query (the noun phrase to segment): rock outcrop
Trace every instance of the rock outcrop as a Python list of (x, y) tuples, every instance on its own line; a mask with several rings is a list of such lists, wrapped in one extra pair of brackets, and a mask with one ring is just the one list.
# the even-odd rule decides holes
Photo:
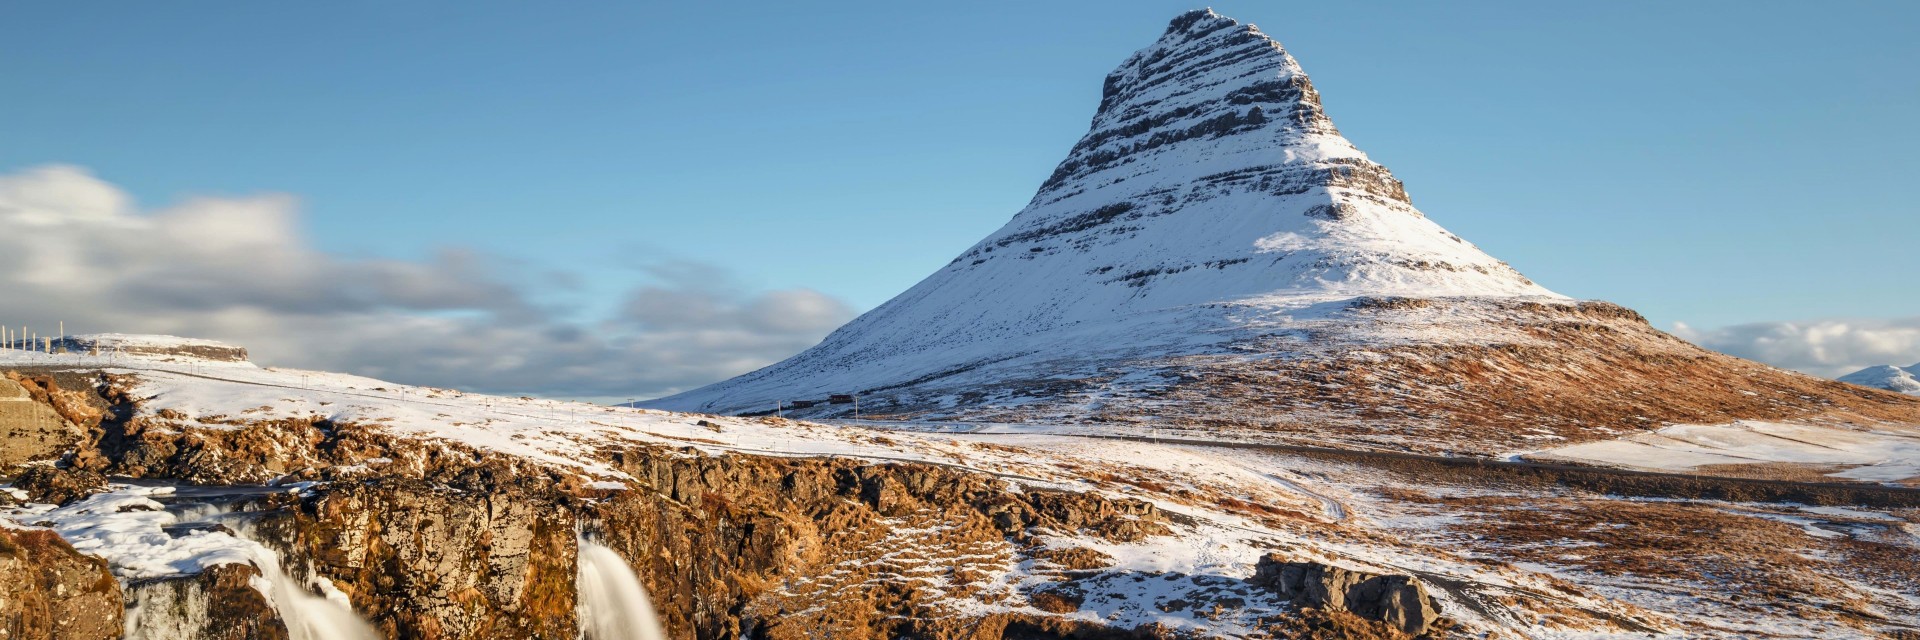
[(356, 610), (386, 637), (423, 639), (572, 639), (578, 634), (574, 611), (574, 530), (576, 501), (560, 493), (545, 478), (508, 479), (479, 472), (444, 484), (411, 478), (380, 479), (364, 483), (344, 483), (292, 504), (276, 505), (272, 499), (254, 507), (271, 509), (250, 534), (280, 552), (285, 570), (297, 579), (326, 578), (347, 594)]
[(244, 347), (208, 340), (155, 335), (91, 334), (65, 337), (52, 341), (52, 349), (58, 352), (95, 355), (105, 357), (131, 357), (166, 360), (201, 360), (219, 362), (248, 362), (248, 352)]
[(103, 640), (121, 637), (123, 608), (120, 587), (104, 561), (81, 554), (52, 531), (12, 529), (0, 524), (0, 640)]
[[(281, 493), (249, 499), (246, 535), (278, 552), (281, 569), (302, 584), (323, 578), (339, 589), (377, 630), (390, 637), (441, 639), (576, 637), (574, 578), (578, 530), (585, 529), (634, 563), (674, 637), (996, 638), (995, 632), (1030, 637), (1086, 637), (1101, 625), (1027, 614), (977, 615), (954, 604), (983, 600), (1015, 606), (1037, 594), (990, 580), (1036, 550), (1035, 535), (1064, 535), (1123, 542), (1172, 533), (1167, 519), (1149, 503), (1094, 494), (1017, 487), (991, 475), (924, 464), (885, 464), (849, 459), (722, 456), (656, 446), (622, 446), (595, 454), (635, 480), (623, 489), (585, 485), (576, 475), (526, 459), (439, 442), (410, 440), (373, 427), (316, 420), (273, 420), (195, 428), (187, 417), (145, 414), (117, 377), (51, 372), (29, 378), (40, 398), (89, 429), (69, 468), (37, 467), (34, 495), (50, 501), (74, 498), (85, 490), (55, 491), (98, 473), (207, 482), (317, 480), (303, 495)], [(243, 596), (251, 567), (232, 565), (188, 578), (139, 581), (129, 592), (142, 628), (197, 637), (275, 637), (277, 621)]]
[(83, 438), (83, 431), (63, 419), (61, 415), (42, 402), (37, 402), (29, 389), (19, 381), (0, 376), (0, 477), (17, 471), (24, 463), (57, 459), (64, 452), (69, 451)]
[(45, 504), (66, 505), (107, 489), (108, 481), (106, 477), (96, 472), (47, 466), (36, 466), (30, 468), (15, 479), (13, 484), (15, 488), (25, 492), (27, 501)]
[(220, 564), (189, 576), (139, 581), (128, 586), (128, 640), (288, 640), (291, 634), (273, 606), (255, 585), (263, 577), (258, 569), (248, 564)]
[[(583, 489), (543, 475), (486, 463), (445, 479), (385, 478), (336, 485), (302, 499), (265, 498), (248, 507), (265, 512), (251, 533), (280, 551), (289, 573), (301, 579), (323, 577), (349, 595), (358, 611), (390, 638), (574, 638), (576, 529), (585, 529), (633, 562), (674, 638), (979, 638), (982, 624), (1069, 628), (1083, 626), (1007, 615), (988, 620), (946, 608), (956, 599), (1016, 602), (1028, 595), (1009, 589), (987, 594), (984, 578), (1016, 562), (1033, 534), (1050, 531), (1121, 541), (1170, 532), (1158, 512), (1147, 503), (1056, 491), (1012, 491), (991, 477), (923, 465), (873, 464), (847, 460), (699, 456), (664, 449), (632, 448), (614, 456), (640, 483), (627, 489)], [(938, 569), (947, 586), (933, 589), (923, 582), (925, 569)], [(901, 529), (944, 530), (937, 536), (901, 536)]]
[(1268, 588), (1302, 606), (1352, 613), (1364, 619), (1383, 622), (1406, 633), (1417, 635), (1426, 632), (1440, 617), (1438, 606), (1418, 579), (1408, 575), (1379, 575), (1311, 562), (1292, 562), (1279, 555), (1269, 554), (1258, 560), (1252, 582)]

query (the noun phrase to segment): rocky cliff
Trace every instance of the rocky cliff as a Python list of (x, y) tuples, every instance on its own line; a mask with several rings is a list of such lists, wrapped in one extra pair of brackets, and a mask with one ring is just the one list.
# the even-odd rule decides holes
[[(10, 495), (33, 503), (0, 510), (54, 547), (105, 557), (128, 609), (128, 637), (276, 638), (309, 627), (316, 612), (352, 616), (374, 636), (418, 638), (567, 638), (579, 633), (577, 577), (583, 535), (622, 557), (650, 593), (669, 638), (915, 638), (1466, 637), (1496, 629), (1521, 635), (1644, 633), (1697, 625), (1720, 637), (1744, 637), (1764, 628), (1827, 636), (1920, 618), (1891, 596), (1917, 577), (1904, 575), (1899, 511), (1777, 511), (1700, 501), (1692, 487), (1661, 494), (1654, 479), (1635, 480), (1635, 494), (1669, 498), (1659, 516), (1766, 540), (1720, 540), (1700, 568), (1743, 579), (1728, 601), (1705, 609), (1675, 608), (1662, 594), (1689, 579), (1682, 572), (1641, 585), (1604, 572), (1639, 571), (1671, 549), (1663, 537), (1628, 536), (1594, 522), (1627, 507), (1602, 496), (1567, 496), (1551, 482), (1485, 485), (1492, 478), (1432, 464), (1380, 467), (1202, 446), (1011, 434), (942, 435), (874, 431), (769, 418), (737, 419), (467, 395), (358, 379), (237, 367), (194, 376), (158, 368), (102, 372), (74, 364), (10, 372), (36, 404), (82, 432), (76, 446), (48, 461), (29, 465)], [(1562, 520), (1594, 573), (1542, 571), (1554, 546), (1526, 536), (1527, 511), (1485, 496), (1535, 500)], [(1422, 541), (1456, 527), (1472, 552)], [(1805, 535), (1777, 518), (1828, 526)], [(1509, 553), (1531, 554), (1528, 569), (1498, 560)], [(1770, 563), (1724, 574), (1762, 556)], [(1445, 511), (1457, 499), (1478, 507)]]
[(41, 638), (64, 640), (94, 640), (120, 637), (122, 616), (121, 589), (103, 560), (81, 554), (51, 531), (15, 530), (0, 524), (0, 582), (0, 638), (24, 640)]
[[(1072, 638), (1897, 637), (1920, 628), (1913, 491), (1867, 484), (1835, 485), (1839, 462), (1732, 487), (1717, 479), (1253, 443), (1157, 440), (1162, 435), (1276, 435), (1327, 445), (1475, 453), (1648, 431), (1659, 423), (1743, 416), (1828, 423), (1862, 433), (1913, 417), (1914, 401), (1710, 354), (1653, 330), (1630, 309), (1557, 297), (1424, 219), (1391, 175), (1340, 139), (1294, 60), (1257, 30), (1205, 11), (1185, 14), (1108, 79), (1095, 123), (1023, 213), (939, 274), (793, 361), (676, 401), (718, 408), (743, 398), (807, 399), (854, 391), (869, 409), (1030, 422), (959, 434), (912, 422), (871, 428), (766, 417), (723, 417), (462, 393), (337, 374), (272, 370), (206, 353), (118, 359), (87, 352), (0, 354), (0, 474), (16, 477), (0, 504), (0, 568), (30, 579), (0, 585), (8, 637), (259, 638), (577, 638), (596, 605), (580, 578), (584, 562), (610, 551), (671, 638), (924, 638), (980, 640)], [(197, 358), (188, 373), (166, 358)]]

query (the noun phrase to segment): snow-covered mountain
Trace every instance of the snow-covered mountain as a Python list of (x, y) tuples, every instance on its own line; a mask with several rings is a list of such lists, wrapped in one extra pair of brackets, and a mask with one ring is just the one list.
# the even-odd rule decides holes
[[(1156, 42), (1129, 57), (1107, 77), (1090, 129), (1014, 218), (925, 280), (787, 361), (723, 382), (645, 404), (658, 408), (719, 413), (769, 412), (800, 401), (803, 416), (838, 416), (852, 407), (822, 402), (834, 395), (858, 396), (863, 412), (932, 419), (1207, 422), (1285, 431), (1311, 424), (1316, 438), (1327, 439), (1327, 419), (1377, 422), (1375, 410), (1440, 429), (1444, 440), (1487, 440), (1455, 418), (1469, 411), (1503, 423), (1491, 431), (1534, 430), (1553, 438), (1665, 419), (1736, 418), (1709, 408), (1751, 405), (1764, 414), (1779, 407), (1745, 401), (1762, 390), (1711, 388), (1730, 402), (1701, 398), (1685, 410), (1621, 400), (1685, 378), (1673, 364), (1711, 361), (1702, 372), (1746, 387), (1758, 376), (1791, 388), (1819, 382), (1703, 351), (1652, 329), (1634, 312), (1610, 304), (1574, 301), (1544, 288), (1422, 215), (1393, 175), (1343, 138), (1323, 110), (1318, 93), (1292, 55), (1257, 28), (1204, 10), (1178, 16)], [(1377, 443), (1437, 440), (1368, 426), (1357, 437)], [(1567, 411), (1568, 394), (1586, 394), (1599, 406)], [(1677, 386), (1673, 398), (1706, 393), (1708, 386)], [(1474, 382), (1491, 385), (1483, 394), (1462, 391)], [(1506, 405), (1539, 404), (1531, 413)]]
[[(1157, 43), (1136, 53), (1108, 77), (1092, 126), (1034, 197), (1008, 224), (905, 293), (862, 316), (799, 357), (728, 384), (685, 394), (661, 404), (724, 411), (756, 406), (782, 395), (800, 398), (943, 374), (959, 367), (1136, 348), (1145, 340), (1176, 351), (1216, 342), (1258, 310), (1365, 294), (1555, 296), (1428, 219), (1412, 206), (1399, 181), (1342, 137), (1321, 109), (1318, 94), (1292, 55), (1257, 29), (1204, 10), (1178, 17)], [(778, 380), (781, 390), (752, 388)]]
[(1840, 377), (1838, 381), (1874, 388), (1887, 390), (1910, 395), (1920, 395), (1920, 362), (1912, 366), (1903, 368), (1889, 365), (1871, 367)]

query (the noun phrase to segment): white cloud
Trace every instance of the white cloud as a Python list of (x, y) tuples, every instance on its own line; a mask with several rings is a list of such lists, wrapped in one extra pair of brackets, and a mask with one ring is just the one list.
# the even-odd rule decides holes
[(1920, 317), (1885, 320), (1847, 320), (1835, 319), (1804, 322), (1767, 322), (1738, 325), (1710, 330), (1697, 330), (1682, 323), (1676, 323), (1674, 334), (1705, 347), (1733, 355), (1826, 377), (1838, 377), (1869, 366), (1893, 364), (1904, 367), (1920, 361)]
[(723, 269), (695, 263), (655, 265), (616, 316), (589, 323), (566, 320), (535, 304), (521, 287), (496, 274), (507, 271), (499, 260), (470, 251), (448, 248), (430, 260), (346, 259), (316, 250), (301, 234), (297, 200), (285, 195), (192, 199), (158, 210), (140, 211), (123, 191), (75, 166), (45, 166), (0, 176), (0, 323), (47, 328), (64, 319), (70, 330), (173, 334), (218, 339), (246, 345), (262, 363), (360, 373), (405, 382), (495, 392), (602, 398), (646, 397), (690, 388), (763, 366), (809, 346), (854, 315), (844, 303), (809, 289), (748, 293), (729, 282)]

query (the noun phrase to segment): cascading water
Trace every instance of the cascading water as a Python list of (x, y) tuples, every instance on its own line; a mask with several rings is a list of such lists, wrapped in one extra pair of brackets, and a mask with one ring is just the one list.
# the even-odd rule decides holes
[(611, 549), (583, 537), (579, 541), (577, 585), (578, 611), (582, 638), (589, 640), (665, 640), (666, 636), (651, 605), (644, 587), (624, 559)]
[(215, 606), (204, 585), (190, 576), (214, 565), (245, 563), (255, 567), (262, 573), (251, 584), (269, 600), (294, 640), (377, 640), (380, 636), (354, 613), (345, 595), (322, 577), (311, 582), (327, 596), (315, 595), (283, 570), (280, 554), (263, 543), (252, 527), (257, 514), (236, 513), (234, 509), (245, 498), (286, 489), (259, 487), (228, 487), (214, 488), (144, 484), (121, 486), (68, 507), (33, 510), (34, 522), (46, 522), (78, 546), (108, 559), (125, 588), (129, 606), (123, 635), (130, 640), (173, 640), (206, 636), (212, 623), (207, 614)]
[(288, 630), (292, 640), (379, 640), (380, 636), (352, 610), (344, 594), (336, 590), (330, 590), (327, 597), (315, 596), (281, 569), (278, 556), (262, 545), (261, 552), (253, 560), (263, 575), (254, 586), (268, 595)]

